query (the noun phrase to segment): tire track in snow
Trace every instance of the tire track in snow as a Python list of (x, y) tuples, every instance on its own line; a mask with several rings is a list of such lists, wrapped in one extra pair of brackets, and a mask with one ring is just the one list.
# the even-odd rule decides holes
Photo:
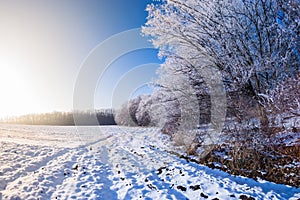
[[(56, 187), (62, 184), (67, 177), (67, 175), (72, 174), (72, 169), (77, 162), (78, 158), (88, 151), (88, 147), (104, 141), (113, 136), (111, 135), (86, 144), (83, 144), (77, 148), (58, 148), (62, 150), (59, 150), (58, 152), (46, 157), (42, 160), (36, 161), (25, 167), (21, 168), (21, 170), (17, 170), (12, 176), (1, 179), (0, 175), (0, 184), (2, 191), (0, 191), (0, 199), (16, 199), (20, 198), (20, 196), (28, 198), (33, 196), (42, 199), (50, 199), (51, 195), (56, 191)], [(46, 147), (38, 146), (37, 149), (44, 149), (45, 151), (50, 148)], [(25, 144), (22, 145), (18, 144), (21, 148), (25, 148), (22, 146), (29, 146)], [(35, 145), (29, 145), (32, 147)]]
[[(27, 166), (23, 167), (20, 164), (13, 160), (12, 162), (14, 165), (7, 167), (3, 170), (2, 168), (2, 170), (0, 178), (0, 188), (2, 191), (6, 189), (8, 185), (16, 180), (21, 177), (26, 176), (32, 173), (33, 173), (53, 159), (59, 156), (63, 155), (68, 152), (68, 149), (62, 149), (57, 152), (53, 154), (49, 155), (49, 154), (45, 152), (45, 154), (46, 154), (42, 160), (37, 159), (42, 157), (40, 156), (35, 159), (28, 160), (28, 163), (24, 163), (22, 164)], [(22, 155), (18, 157), (19, 160), (23, 159), (26, 155)], [(51, 149), (47, 148), (45, 149), (40, 150), (42, 151), (46, 151)], [(18, 151), (22, 151), (24, 149), (18, 149)], [(17, 150), (15, 150), (15, 154), (18, 154)], [(39, 154), (43, 154), (43, 152), (40, 152)], [(36, 155), (30, 155), (33, 157)], [(9, 176), (5, 176), (8, 174), (9, 172)]]
[(74, 149), (68, 150), (67, 149), (62, 152), (42, 162), (37, 165), (35, 170), (25, 175), (21, 176), (7, 184), (6, 190), (2, 191), (2, 195), (4, 199), (30, 199), (30, 197), (34, 197), (37, 199), (50, 199), (52, 193), (56, 190), (56, 186), (61, 184), (65, 178), (65, 177), (72, 168), (74, 164), (74, 160), (84, 152), (88, 150), (85, 149), (75, 150)]
[(112, 182), (109, 178), (111, 174), (111, 168), (108, 157), (108, 150), (105, 146), (101, 146), (96, 151), (92, 151), (86, 152), (76, 160), (77, 166), (77, 173), (75, 176), (71, 176), (66, 179), (65, 180), (62, 185), (58, 187), (56, 192), (53, 192), (52, 199), (59, 199), (63, 200), (74, 199), (80, 199), (84, 200), (89, 199), (118, 199), (116, 191), (111, 190)]
[[(16, 199), (20, 196), (28, 198), (31, 196), (38, 197), (45, 199), (49, 199), (52, 193), (56, 190), (55, 186), (62, 184), (69, 174), (73, 174), (72, 169), (74, 164), (77, 163), (77, 159), (85, 152), (87, 152), (90, 146), (109, 139), (112, 135), (105, 136), (105, 134), (95, 135), (92, 138), (88, 135), (83, 134), (82, 137), (86, 140), (81, 140), (81, 145), (76, 148), (70, 148), (54, 147), (38, 145), (33, 145), (31, 141), (28, 141), (28, 144), (24, 143), (2, 142), (0, 155), (1, 161), (8, 161), (8, 163), (3, 163), (3, 170), (0, 165), (0, 199), (5, 198), (3, 199), (11, 198)], [(15, 152), (11, 153), (9, 149), (4, 149), (3, 144), (11, 144), (9, 148), (14, 148)], [(20, 137), (21, 132), (18, 130), (16, 137)], [(18, 161), (11, 160), (17, 156)], [(65, 141), (68, 141), (69, 138), (66, 137)], [(8, 158), (14, 156), (10, 161)], [(13, 128), (10, 132), (14, 132)], [(26, 130), (23, 134), (27, 134)], [(44, 152), (45, 156), (41, 156)], [(14, 162), (18, 163), (14, 166)], [(24, 164), (19, 164), (24, 161)], [(38, 135), (37, 141), (40, 137)]]

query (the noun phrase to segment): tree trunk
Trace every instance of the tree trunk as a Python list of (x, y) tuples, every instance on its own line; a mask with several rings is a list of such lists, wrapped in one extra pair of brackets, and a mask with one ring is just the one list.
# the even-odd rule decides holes
[(259, 116), (260, 120), (261, 130), (264, 136), (268, 137), (270, 136), (269, 127), (269, 120), (267, 115), (267, 111), (266, 108), (263, 107), (265, 106), (259, 105)]

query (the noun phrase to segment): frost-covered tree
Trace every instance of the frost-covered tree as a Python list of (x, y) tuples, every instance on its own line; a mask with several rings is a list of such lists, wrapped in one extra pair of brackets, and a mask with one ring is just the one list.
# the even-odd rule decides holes
[(130, 106), (130, 101), (128, 102), (123, 103), (121, 107), (120, 108), (116, 110), (115, 114), (114, 119), (117, 125), (130, 126), (135, 126), (137, 125), (132, 116), (132, 113), (130, 113), (130, 109), (129, 104)]
[(172, 93), (166, 88), (160, 88), (160, 86), (158, 90), (158, 87), (151, 96), (152, 100), (152, 103), (150, 109), (151, 122), (156, 126), (161, 128), (163, 133), (173, 136), (171, 135), (178, 130), (180, 115), (179, 103)]
[(129, 101), (127, 104), (128, 111), (132, 121), (137, 125), (138, 125), (138, 120), (136, 114), (139, 107), (139, 105), (142, 100), (143, 99), (139, 96), (135, 98), (130, 100)]
[(177, 64), (166, 66), (175, 68), (183, 72), (188, 72), (189, 81), (196, 77), (198, 78), (194, 82), (198, 86), (202, 85), (199, 74), (202, 66), (214, 66), (221, 72), (224, 82), (228, 91), (247, 90), (249, 94), (258, 102), (259, 108), (259, 113), (262, 130), (266, 130), (268, 123), (267, 110), (264, 103), (269, 99), (269, 91), (275, 87), (277, 82), (295, 74), (299, 69), (299, 26), (300, 22), (299, 17), (300, 4), (298, 0), (280, 1), (282, 0), (165, 0), (160, 4), (156, 5), (152, 4), (147, 7), (149, 13), (147, 22), (143, 29), (144, 34), (152, 36), (152, 41), (154, 45), (160, 49), (160, 55), (172, 60), (176, 59)]
[(150, 114), (151, 110), (152, 100), (150, 95), (144, 95), (139, 97), (141, 99), (139, 103), (138, 108), (136, 111), (135, 115), (137, 120), (137, 124), (140, 126), (150, 126), (155, 124), (151, 123), (151, 118)]
[(115, 116), (115, 120), (118, 125), (133, 126), (154, 126), (155, 124), (150, 120), (152, 120), (150, 115), (152, 102), (152, 97), (149, 95), (142, 95), (144, 96), (139, 96), (129, 100), (129, 101), (124, 103), (121, 107), (121, 108), (117, 110)]

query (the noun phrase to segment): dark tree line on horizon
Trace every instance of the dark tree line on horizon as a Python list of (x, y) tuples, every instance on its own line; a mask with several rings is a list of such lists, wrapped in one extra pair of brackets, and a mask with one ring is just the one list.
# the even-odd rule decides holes
[(31, 114), (14, 117), (11, 117), (1, 120), (2, 123), (14, 124), (35, 125), (55, 125), (66, 126), (83, 125), (81, 126), (88, 125), (115, 125), (114, 114), (114, 109), (102, 109), (104, 110), (86, 111), (61, 112), (56, 112), (37, 114)]

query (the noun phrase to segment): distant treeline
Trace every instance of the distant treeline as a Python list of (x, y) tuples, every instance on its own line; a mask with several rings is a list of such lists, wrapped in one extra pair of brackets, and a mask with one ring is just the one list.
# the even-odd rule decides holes
[(38, 114), (32, 114), (24, 115), (16, 117), (11, 117), (1, 120), (2, 123), (16, 124), (35, 125), (61, 125), (65, 126), (84, 125), (116, 125), (114, 118), (114, 111), (111, 109), (103, 109), (105, 110), (88, 111), (84, 111), (62, 112), (57, 112)]

